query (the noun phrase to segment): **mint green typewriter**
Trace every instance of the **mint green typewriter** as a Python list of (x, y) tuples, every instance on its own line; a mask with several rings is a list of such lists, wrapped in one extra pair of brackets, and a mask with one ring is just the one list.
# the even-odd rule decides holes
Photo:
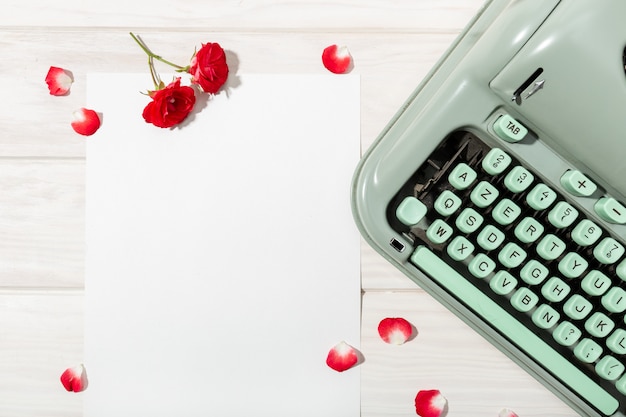
[(364, 238), (384, 257), (570, 405), (578, 413), (585, 416), (626, 416), (626, 50), (626, 0), (493, 0), (488, 2), (402, 107), (361, 160), (353, 179), (352, 202), (354, 216)]

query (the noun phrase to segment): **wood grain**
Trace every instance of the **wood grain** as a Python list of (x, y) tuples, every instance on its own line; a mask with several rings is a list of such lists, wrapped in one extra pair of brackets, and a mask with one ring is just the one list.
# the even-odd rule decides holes
[[(146, 88), (150, 88), (145, 56), (128, 36), (129, 30), (140, 34), (153, 50), (176, 62), (185, 63), (200, 42), (219, 42), (227, 49), (233, 73), (325, 73), (320, 57), (323, 48), (334, 43), (348, 46), (355, 62), (353, 73), (361, 76), (361, 150), (367, 149), (409, 95), (481, 6), (484, 0), (343, 0), (332, 2), (317, 0), (271, 1), (221, 0), (83, 1), (4, 0), (0, 17), (0, 79), (3, 99), (0, 104), (0, 330), (0, 417), (82, 416), (82, 395), (65, 392), (58, 379), (64, 369), (82, 362), (84, 261), (84, 200), (85, 140), (70, 129), (71, 112), (86, 104), (86, 74), (96, 72), (145, 72)], [(412, 401), (418, 389), (439, 388), (449, 400), (449, 416), (496, 416), (501, 407), (511, 407), (521, 416), (575, 416), (565, 405), (386, 262), (362, 242), (362, 351), (366, 359), (362, 366), (362, 416), (415, 416)], [(374, 329), (384, 316), (405, 316), (418, 328), (417, 337), (404, 346), (384, 345)], [(75, 82), (67, 97), (50, 97), (43, 81), (50, 65), (71, 69)]]
[(12, 291), (2, 290), (0, 294), (0, 384), (0, 416), (5, 417), (16, 416), (69, 417), (82, 415), (82, 395), (65, 391), (59, 380), (60, 375), (66, 368), (78, 365), (82, 360), (83, 327), (82, 323), (83, 305), (82, 291), (58, 291), (32, 290)]
[(66, 159), (5, 159), (0, 159), (0, 252), (0, 288), (83, 288), (84, 276), (84, 160)]
[[(398, 292), (372, 291), (364, 293), (362, 309), (362, 347), (365, 360), (361, 366), (362, 378), (362, 416), (415, 416), (414, 399), (419, 390), (439, 389), (448, 400), (450, 416), (497, 416), (502, 408), (511, 408), (520, 416), (577, 416), (562, 401), (552, 394), (504, 355), (423, 291)], [(384, 343), (377, 333), (378, 322), (386, 317), (404, 317), (416, 327), (416, 337), (403, 345), (392, 345)]]
[(451, 0), (429, 1), (396, 0), (392, 2), (381, 0), (345, 0), (334, 2), (319, 0), (273, 1), (251, 0), (236, 0), (214, 1), (190, 0), (183, 2), (174, 0), (130, 1), (121, 0), (95, 1), (70, 0), (59, 2), (4, 0), (0, 26), (55, 27), (158, 27), (182, 30), (189, 28), (208, 28), (212, 30), (238, 31), (247, 30), (279, 30), (285, 32), (293, 30), (324, 30), (335, 28), (344, 31), (358, 31), (374, 29), (411, 31), (417, 28), (446, 29), (457, 29), (465, 25), (483, 2), (479, 0)]
[[(0, 101), (0, 130), (0, 156), (40, 157), (84, 157), (84, 138), (76, 135), (69, 126), (72, 112), (85, 105), (87, 74), (97, 72), (133, 72), (146, 74), (146, 90), (152, 87), (145, 55), (134, 42), (126, 29), (110, 29), (105, 31), (73, 30), (33, 31), (0, 29), (3, 56), (36, 57), (34, 61), (18, 59), (19, 66), (12, 59), (0, 61), (0, 82), (4, 87), (4, 95), (13, 99)], [(348, 45), (356, 63), (353, 72), (361, 76), (362, 108), (362, 147), (367, 148), (453, 40), (457, 34), (407, 34), (400, 36), (387, 33), (315, 33), (301, 32), (279, 35), (272, 33), (237, 33), (148, 31), (139, 33), (147, 44), (156, 52), (181, 65), (188, 63), (194, 49), (204, 42), (219, 42), (227, 51), (232, 73), (327, 73), (321, 62), (321, 50), (332, 43)], [(63, 67), (73, 72), (74, 82), (69, 96), (59, 97), (49, 96), (44, 80), (50, 65)], [(169, 68), (161, 64), (159, 71), (168, 72)]]

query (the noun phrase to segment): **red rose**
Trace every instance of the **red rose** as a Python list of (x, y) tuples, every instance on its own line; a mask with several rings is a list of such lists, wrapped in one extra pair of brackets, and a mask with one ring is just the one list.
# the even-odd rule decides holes
[(226, 56), (224, 51), (218, 43), (208, 43), (202, 45), (201, 49), (193, 56), (190, 63), (189, 72), (191, 76), (191, 82), (198, 85), (204, 92), (208, 93), (215, 94), (227, 80), (229, 69), (226, 60)]
[(171, 127), (180, 123), (185, 119), (192, 110), (196, 100), (193, 88), (180, 85), (180, 78), (176, 78), (173, 82), (161, 89), (149, 92), (149, 96), (153, 99), (144, 109), (143, 116), (147, 123), (151, 123), (158, 127), (165, 128)]

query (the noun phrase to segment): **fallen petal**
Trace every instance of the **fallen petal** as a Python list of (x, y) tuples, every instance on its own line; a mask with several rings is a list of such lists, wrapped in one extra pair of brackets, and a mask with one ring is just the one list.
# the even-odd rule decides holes
[(325, 68), (334, 73), (339, 74), (344, 74), (350, 69), (352, 62), (352, 58), (347, 47), (344, 46), (330, 45), (323, 50), (322, 57), (322, 61)]
[(87, 379), (85, 367), (81, 363), (81, 365), (74, 367), (66, 369), (62, 374), (60, 378), (61, 382), (67, 391), (74, 392), (80, 392), (85, 390), (87, 386)]
[(338, 372), (342, 372), (351, 368), (358, 362), (358, 357), (356, 349), (343, 341), (333, 347), (329, 352), (326, 361), (328, 366)]
[(378, 332), (383, 341), (390, 344), (401, 345), (411, 338), (413, 331), (413, 327), (408, 321), (403, 318), (385, 318), (379, 323)]
[(46, 76), (45, 81), (47, 83), (50, 94), (55, 96), (59, 96), (66, 95), (69, 91), (73, 82), (73, 80), (70, 72), (62, 68), (51, 66)]
[(507, 408), (504, 408), (500, 411), (499, 416), (500, 417), (518, 417), (518, 415), (514, 412), (511, 410)]
[(97, 113), (93, 110), (84, 108), (80, 108), (72, 113), (73, 121), (72, 119), (71, 125), (76, 133), (86, 136), (93, 135), (99, 128), (101, 124), (100, 118)]
[(422, 417), (439, 417), (447, 410), (447, 399), (441, 394), (439, 390), (420, 390), (415, 397), (415, 406), (417, 414)]

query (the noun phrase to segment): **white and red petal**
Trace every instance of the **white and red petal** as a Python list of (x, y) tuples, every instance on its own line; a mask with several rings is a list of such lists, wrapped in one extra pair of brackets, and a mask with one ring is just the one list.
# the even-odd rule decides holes
[(439, 390), (420, 390), (415, 397), (415, 406), (417, 414), (422, 417), (439, 417), (446, 412), (447, 406), (447, 399), (443, 396)]
[(352, 62), (352, 58), (347, 47), (346, 46), (330, 45), (323, 50), (322, 57), (322, 62), (325, 68), (334, 73), (339, 74), (344, 74), (350, 69)]
[(67, 391), (74, 392), (79, 392), (84, 391), (87, 387), (87, 379), (85, 367), (81, 363), (81, 365), (66, 369), (62, 374), (60, 378), (60, 381)]
[(71, 125), (75, 132), (82, 135), (87, 136), (93, 135), (99, 128), (101, 124), (100, 118), (97, 113), (93, 110), (85, 108), (80, 108), (72, 113), (72, 119)]
[(410, 339), (413, 333), (413, 327), (405, 318), (394, 317), (396, 318), (385, 318), (381, 320), (378, 326), (378, 332), (382, 340), (390, 344), (400, 345), (403, 344)]
[(342, 372), (347, 370), (357, 364), (358, 360), (358, 355), (356, 349), (348, 344), (344, 340), (333, 347), (329, 352), (326, 361), (326, 363), (329, 367), (338, 372)]
[(45, 81), (47, 83), (50, 94), (55, 96), (59, 96), (66, 95), (69, 91), (73, 82), (71, 74), (69, 71), (59, 67), (51, 66), (46, 76)]
[(503, 408), (499, 413), (499, 417), (518, 417), (518, 415), (514, 412), (511, 410), (507, 408)]

